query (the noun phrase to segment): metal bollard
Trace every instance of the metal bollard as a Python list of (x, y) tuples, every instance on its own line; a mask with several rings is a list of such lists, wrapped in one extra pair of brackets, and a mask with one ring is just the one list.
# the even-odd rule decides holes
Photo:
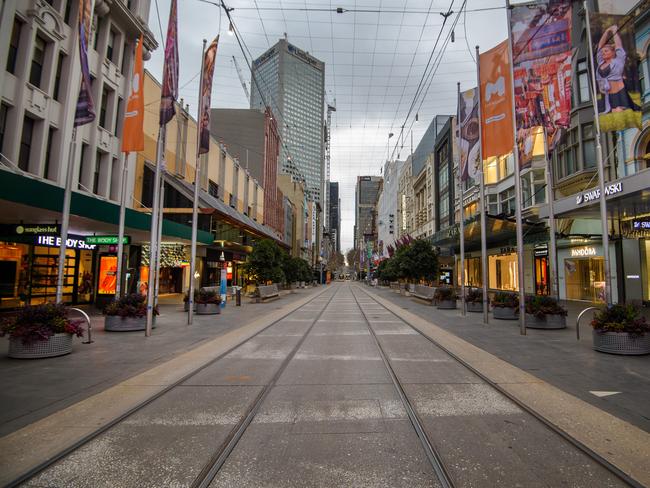
[(238, 288), (236, 291), (236, 306), (241, 306), (241, 288)]

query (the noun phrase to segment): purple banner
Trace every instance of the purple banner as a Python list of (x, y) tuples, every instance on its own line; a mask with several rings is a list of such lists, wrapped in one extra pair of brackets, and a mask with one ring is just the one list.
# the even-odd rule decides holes
[(201, 99), (200, 117), (199, 126), (200, 133), (199, 142), (199, 154), (204, 154), (209, 152), (210, 134), (210, 112), (211, 96), (213, 77), (215, 63), (219, 36), (217, 36), (206, 50), (204, 58), (201, 88), (202, 92)]
[(478, 89), (474, 88), (460, 93), (458, 102), (459, 124), (459, 138), (460, 152), (461, 180), (465, 181), (469, 178), (475, 179), (481, 169), (480, 158), (479, 130), (480, 126), (478, 115), (478, 106), (479, 102), (478, 93)]
[(163, 82), (161, 94), (160, 114), (159, 123), (162, 126), (167, 124), (175, 115), (175, 108), (174, 104), (178, 97), (179, 59), (178, 53), (177, 20), (177, 0), (172, 0), (171, 4), (170, 11), (165, 49), (163, 73)]
[(91, 0), (79, 0), (79, 7), (78, 25), (79, 35), (79, 45), (81, 69), (81, 84), (76, 107), (74, 123), (75, 127), (83, 125), (94, 121), (96, 116), (91, 91), (91, 79), (89, 69), (87, 51), (90, 34), (92, 13), (91, 10)]

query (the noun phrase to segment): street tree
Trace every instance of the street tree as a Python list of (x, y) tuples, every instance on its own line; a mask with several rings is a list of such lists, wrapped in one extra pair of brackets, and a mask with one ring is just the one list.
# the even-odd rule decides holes
[(255, 280), (256, 284), (266, 284), (270, 282), (277, 283), (281, 283), (286, 279), (282, 267), (284, 253), (277, 243), (269, 239), (264, 239), (254, 244), (253, 249), (245, 264), (245, 271)]

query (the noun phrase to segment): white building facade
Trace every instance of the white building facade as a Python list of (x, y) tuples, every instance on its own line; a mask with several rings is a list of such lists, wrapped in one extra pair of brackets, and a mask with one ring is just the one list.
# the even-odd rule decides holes
[(399, 173), (405, 162), (396, 160), (386, 162), (383, 173), (384, 177), (383, 187), (378, 199), (377, 210), (378, 253), (385, 257), (389, 257), (388, 248), (390, 246), (394, 248), (398, 235), (398, 201)]

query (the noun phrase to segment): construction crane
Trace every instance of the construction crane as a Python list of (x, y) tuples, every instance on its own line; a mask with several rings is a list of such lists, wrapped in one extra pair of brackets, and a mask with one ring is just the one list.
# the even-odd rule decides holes
[(243, 89), (245, 93), (246, 97), (250, 104), (250, 95), (240, 67), (234, 55), (232, 58), (235, 67)]

